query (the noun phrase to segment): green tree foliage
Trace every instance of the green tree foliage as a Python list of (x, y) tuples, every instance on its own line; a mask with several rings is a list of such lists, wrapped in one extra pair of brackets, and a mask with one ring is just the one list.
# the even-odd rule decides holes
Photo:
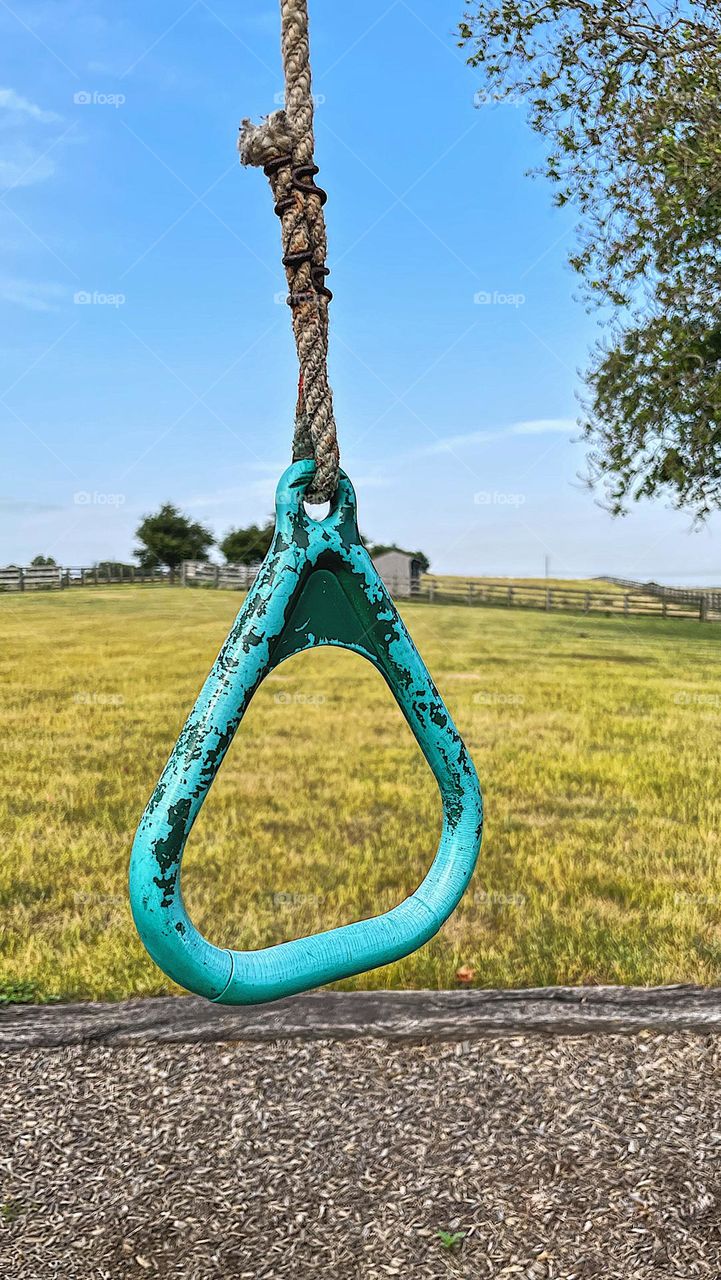
[(209, 549), (215, 542), (213, 534), (200, 523), (193, 522), (171, 503), (164, 503), (156, 514), (145, 516), (135, 534), (140, 545), (133, 552), (145, 572), (163, 565), (169, 569), (172, 579), (183, 560), (207, 560)]
[(265, 556), (270, 547), (274, 531), (274, 522), (270, 521), (262, 526), (251, 525), (246, 528), (231, 529), (225, 537), (219, 544), (219, 548), (227, 563), (248, 565), (260, 562)]
[(460, 43), (483, 76), (482, 100), (524, 97), (532, 127), (547, 140), (545, 171), (560, 206), (572, 204), (579, 212), (578, 238), (570, 262), (583, 280), (585, 297), (604, 306), (607, 331), (592, 355), (583, 428), (590, 445), (590, 480), (604, 488), (611, 509), (621, 513), (632, 499), (665, 494), (700, 519), (721, 505), (721, 62), (721, 5), (715, 0), (505, 0), (491, 4), (475, 0), (460, 26)]
[(57, 562), (54, 558), (36, 555), (31, 562), (31, 567), (56, 567)]

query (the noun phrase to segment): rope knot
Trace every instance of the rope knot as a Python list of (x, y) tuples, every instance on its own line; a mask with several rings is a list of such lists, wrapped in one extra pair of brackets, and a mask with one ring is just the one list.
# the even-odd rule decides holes
[(317, 468), (305, 498), (318, 503), (330, 499), (337, 487), (339, 459), (332, 393), (328, 377), (328, 305), (332, 295), (326, 284), (327, 239), (323, 210), (326, 194), (315, 182), (313, 112), (309, 50), (307, 0), (281, 0), (283, 57), (285, 72), (285, 108), (266, 117), (258, 126), (247, 120), (242, 121), (238, 145), (242, 165), (263, 168), (275, 199), (275, 213), (280, 217), (283, 256), (301, 376), (293, 451), (293, 459), (313, 457)]
[(293, 140), (285, 111), (280, 110), (268, 116), (257, 126), (249, 118), (242, 121), (238, 142), (241, 165), (264, 168), (275, 161), (286, 158), (290, 164), (293, 153)]

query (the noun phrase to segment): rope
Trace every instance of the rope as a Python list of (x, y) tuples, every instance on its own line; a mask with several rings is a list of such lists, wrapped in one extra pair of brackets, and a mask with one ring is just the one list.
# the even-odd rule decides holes
[(281, 238), (300, 373), (292, 459), (313, 458), (317, 468), (306, 498), (314, 503), (328, 502), (337, 488), (339, 456), (332, 392), (328, 378), (328, 304), (333, 296), (326, 285), (327, 236), (323, 208), (327, 195), (314, 183), (318, 169), (314, 162), (314, 114), (310, 61), (307, 0), (280, 0), (285, 88), (285, 109), (274, 113), (257, 126), (244, 119), (240, 130), (239, 148), (242, 165), (262, 167), (268, 176), (281, 224)]

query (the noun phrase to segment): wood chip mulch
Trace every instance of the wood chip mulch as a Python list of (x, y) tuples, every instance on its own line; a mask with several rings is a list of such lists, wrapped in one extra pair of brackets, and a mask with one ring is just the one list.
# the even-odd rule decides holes
[(0, 1056), (0, 1276), (34, 1280), (116, 1280), (123, 1277), (183, 1277), (187, 1280), (333, 1279), (370, 1280), (460, 1277), (531, 1280), (686, 1280), (721, 1277), (721, 1044), (714, 1036), (641, 1034), (564, 1038), (527, 1035), (456, 1044), (400, 1045), (374, 1040), (24, 1050)]

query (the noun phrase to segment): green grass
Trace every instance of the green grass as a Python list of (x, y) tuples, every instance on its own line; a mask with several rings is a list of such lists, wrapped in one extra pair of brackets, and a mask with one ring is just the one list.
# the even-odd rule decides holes
[[(721, 628), (712, 625), (411, 604), (404, 610), (409, 626), (473, 754), (486, 792), (488, 827), (478, 871), (462, 905), (437, 938), (413, 957), (343, 985), (449, 987), (460, 964), (476, 970), (476, 983), (487, 986), (599, 983), (718, 982), (721, 971), (721, 800), (719, 796)], [(3, 770), (0, 867), (0, 999), (116, 998), (174, 989), (145, 954), (134, 932), (126, 899), (127, 861), (135, 825), (240, 601), (234, 593), (120, 587), (0, 598)], [(197, 924), (217, 943), (252, 949), (386, 910), (413, 891), (434, 855), (440, 823), (436, 787), (389, 692), (375, 671), (356, 655), (321, 649), (294, 659), (268, 679), (254, 701), (191, 836), (184, 871), (184, 893)]]

